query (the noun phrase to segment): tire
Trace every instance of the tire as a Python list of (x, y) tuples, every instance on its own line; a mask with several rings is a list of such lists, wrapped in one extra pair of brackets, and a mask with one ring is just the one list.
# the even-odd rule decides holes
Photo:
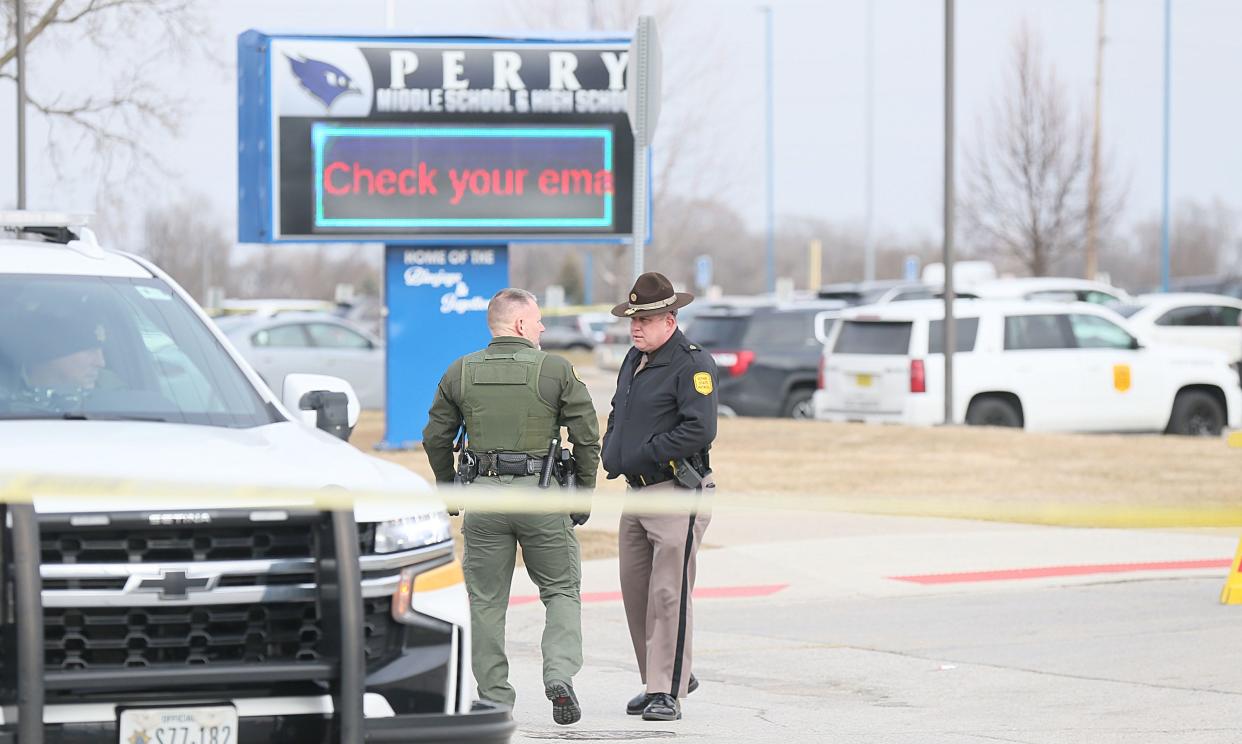
[(787, 418), (791, 418), (799, 420), (814, 420), (814, 411), (812, 401), (814, 391), (809, 388), (800, 388), (792, 391), (786, 400), (782, 409), (782, 415)]
[(966, 415), (966, 424), (973, 426), (989, 426), (1015, 428), (1021, 428), (1023, 425), (1020, 411), (1012, 402), (1004, 398), (992, 396), (977, 398), (970, 403)]
[(1208, 392), (1201, 390), (1183, 390), (1176, 395), (1166, 433), (1185, 436), (1220, 436), (1224, 426), (1226, 413), (1218, 399)]

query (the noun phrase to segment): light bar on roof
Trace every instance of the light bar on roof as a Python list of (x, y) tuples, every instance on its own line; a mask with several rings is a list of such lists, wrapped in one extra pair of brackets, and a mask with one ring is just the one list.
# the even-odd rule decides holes
[(75, 213), (44, 211), (14, 210), (0, 210), (0, 228), (61, 227), (82, 227), (88, 225), (92, 215), (85, 213)]

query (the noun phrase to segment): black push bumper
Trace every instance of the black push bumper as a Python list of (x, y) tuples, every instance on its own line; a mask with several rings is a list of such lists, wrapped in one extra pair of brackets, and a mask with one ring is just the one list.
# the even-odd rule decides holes
[[(319, 587), (338, 631), (328, 641), (335, 653), (328, 684), (333, 714), (249, 715), (239, 719), (238, 741), (268, 744), (365, 744), (372, 742), (423, 744), (507, 744), (516, 727), (508, 707), (477, 703), (472, 712), (457, 714), (409, 714), (380, 718), (365, 718), (363, 710), (366, 676), (363, 646), (363, 607), (356, 524), (352, 512), (339, 511), (324, 525), (321, 543), (329, 547), (327, 555), (320, 556)], [(44, 670), (39, 528), (33, 507), (28, 504), (0, 505), (0, 622), (9, 614), (15, 625), (16, 654), (15, 675), (17, 723), (0, 725), (0, 744), (113, 744), (119, 740), (118, 720), (75, 723), (43, 724), (48, 683), (57, 677)], [(217, 697), (191, 685), (184, 688), (188, 698)], [(4, 586), (13, 584), (13, 608), (6, 607)], [(5, 535), (6, 517), (11, 518), (12, 530)]]
[[(516, 728), (508, 708), (479, 703), (473, 712), (461, 714), (419, 714), (367, 719), (364, 724), (364, 742), (399, 744), (507, 744)], [(238, 742), (263, 742), (267, 744), (328, 744), (335, 741), (331, 718), (326, 716), (291, 715), (248, 717), (239, 720)], [(43, 740), (45, 744), (115, 744), (118, 740), (117, 722), (93, 723), (51, 724), (44, 727)], [(14, 727), (0, 726), (0, 744), (20, 744)]]

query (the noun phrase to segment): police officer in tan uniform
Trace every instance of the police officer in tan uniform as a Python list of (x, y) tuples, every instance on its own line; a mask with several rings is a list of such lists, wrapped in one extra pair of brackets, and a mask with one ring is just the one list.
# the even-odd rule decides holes
[(626, 301), (613, 308), (613, 314), (630, 320), (633, 346), (623, 361), (603, 443), (603, 466), (611, 479), (623, 475), (632, 494), (675, 501), (686, 508), (672, 513), (646, 514), (625, 509), (619, 528), (620, 574), (623, 602), (644, 690), (627, 704), (627, 713), (649, 720), (681, 719), (680, 699), (698, 686), (692, 672), (692, 597), (697, 552), (710, 519), (710, 496), (715, 490), (707, 454), (717, 430), (716, 366), (710, 354), (688, 341), (677, 327), (676, 310), (694, 300), (691, 294), (675, 292), (670, 280), (657, 272), (640, 275)]

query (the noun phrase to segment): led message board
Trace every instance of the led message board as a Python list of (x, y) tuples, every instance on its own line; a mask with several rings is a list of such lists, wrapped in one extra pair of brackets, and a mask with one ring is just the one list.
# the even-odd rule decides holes
[(312, 130), (315, 190), (313, 227), (318, 230), (370, 228), (381, 229), (610, 229), (614, 221), (614, 134), (610, 128), (408, 127), (348, 127), (317, 123)]
[(239, 231), (242, 242), (327, 240), (409, 242), (552, 240), (628, 241), (631, 231), (634, 141), (625, 111), (628, 40), (403, 39), (395, 38), (351, 39), (268, 35), (249, 30), (239, 38)]

